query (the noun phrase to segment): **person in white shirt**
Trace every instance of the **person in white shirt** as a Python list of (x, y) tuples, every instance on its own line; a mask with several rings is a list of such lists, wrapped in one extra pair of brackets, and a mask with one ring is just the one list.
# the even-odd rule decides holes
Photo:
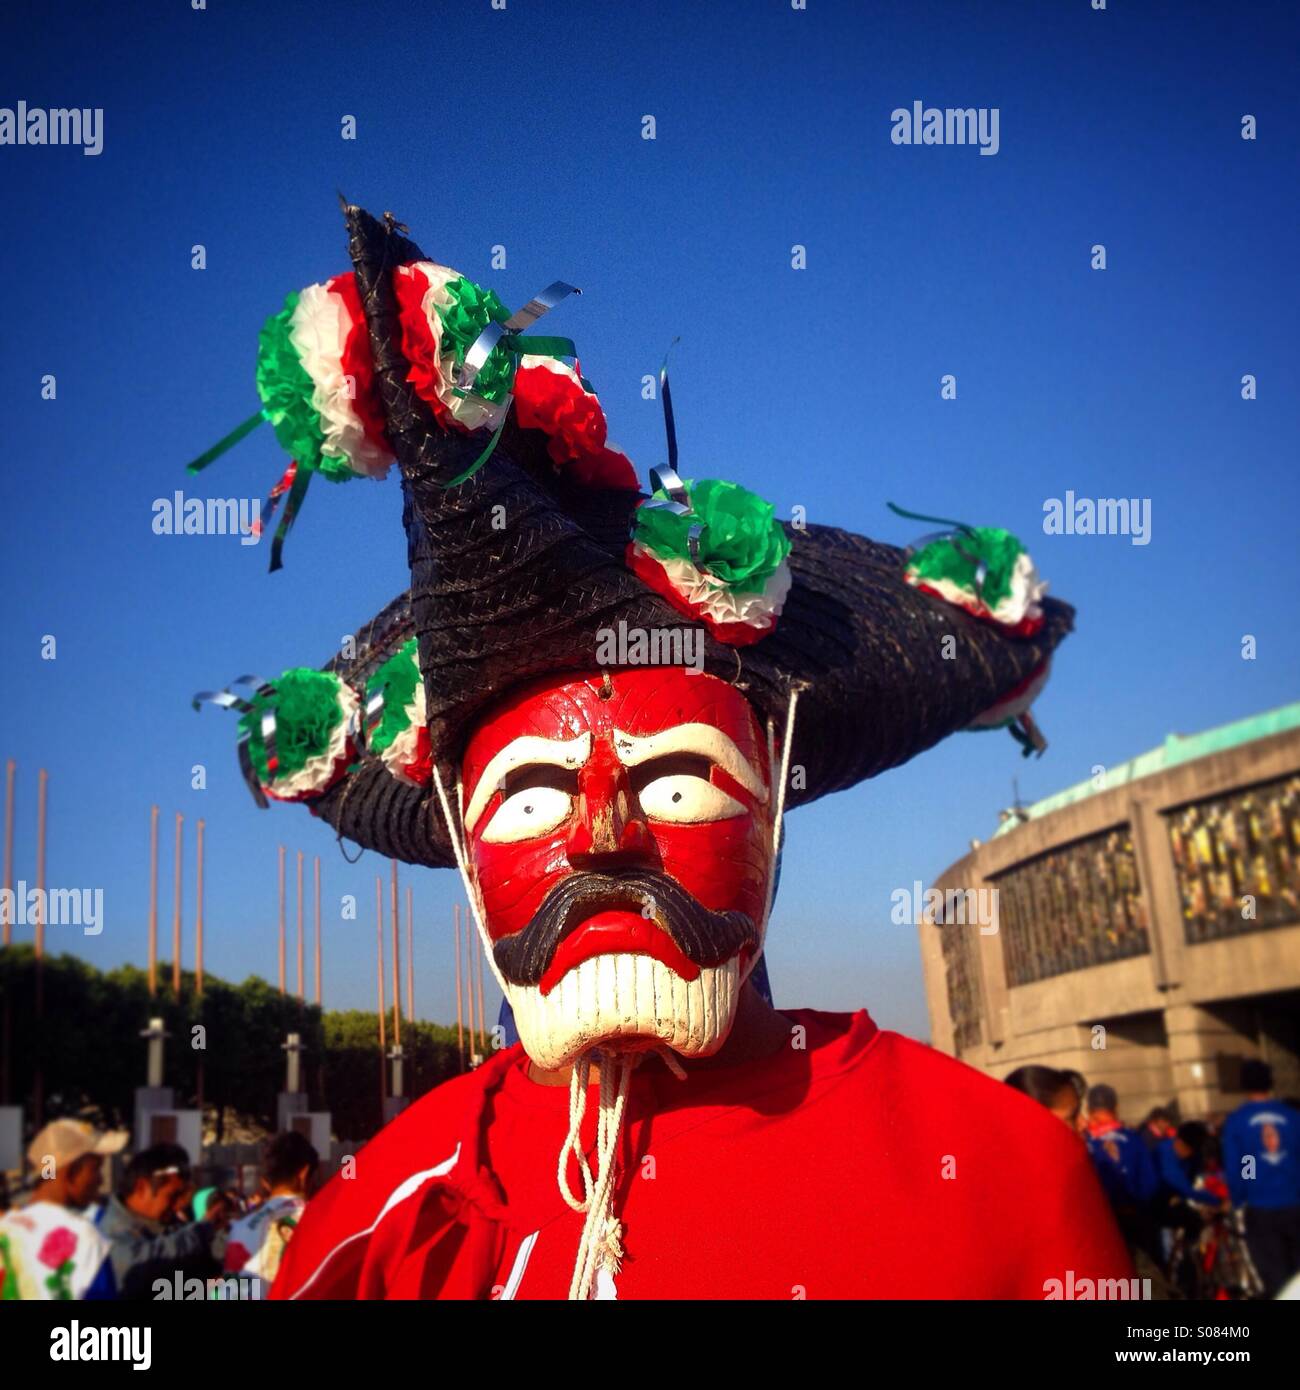
[(274, 1280), (284, 1251), (314, 1189), (319, 1167), (319, 1155), (307, 1139), (298, 1132), (286, 1131), (268, 1139), (263, 1152), (262, 1183), (267, 1192), (266, 1199), (254, 1210), (232, 1223), (225, 1255), (225, 1272), (258, 1282), (256, 1288), (248, 1290), (251, 1297), (265, 1296)]
[(82, 1211), (96, 1202), (102, 1183), (102, 1156), (122, 1151), (129, 1137), (125, 1132), (101, 1132), (80, 1121), (59, 1118), (43, 1128), (28, 1147), (28, 1159), (39, 1178), (31, 1200), (0, 1215), (0, 1300), (71, 1300), (115, 1297), (115, 1289), (108, 1242)]

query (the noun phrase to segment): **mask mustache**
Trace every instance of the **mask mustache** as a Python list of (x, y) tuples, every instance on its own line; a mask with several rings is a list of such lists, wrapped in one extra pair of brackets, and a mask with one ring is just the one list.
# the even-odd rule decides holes
[(719, 965), (734, 956), (745, 944), (757, 944), (757, 929), (747, 914), (736, 911), (715, 912), (707, 908), (675, 880), (652, 869), (613, 875), (578, 871), (564, 878), (548, 895), (529, 924), (520, 931), (493, 944), (493, 957), (503, 977), (514, 984), (538, 986), (563, 940), (597, 912), (618, 909), (643, 913), (650, 902), (648, 918), (664, 929), (687, 958), (700, 967)]

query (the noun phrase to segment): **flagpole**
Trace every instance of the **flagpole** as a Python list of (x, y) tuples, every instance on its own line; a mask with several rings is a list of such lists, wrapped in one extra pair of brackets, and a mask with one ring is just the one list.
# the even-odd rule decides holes
[(204, 887), (204, 840), (205, 822), (201, 818), (197, 824), (196, 873), (196, 993), (201, 998), (203, 990), (203, 964), (204, 926), (203, 909)]
[(44, 955), (45, 903), (46, 814), (47, 808), (47, 772), (43, 768), (39, 770), (38, 785), (37, 884), (37, 914), (35, 926), (35, 1010), (37, 1029), (36, 1065), (34, 1083), (34, 1122), (38, 1129), (44, 1125), (44, 1081), (41, 1060), (44, 1044), (42, 1033), (44, 1006), (43, 959)]
[(383, 926), (384, 922), (382, 877), (377, 874), (376, 879), (378, 1010), (379, 1048), (380, 1054), (380, 1085), (381, 1107), (387, 1093), (384, 974), (383, 947)]
[[(199, 818), (196, 828), (196, 952), (195, 991), (201, 1018), (203, 989), (203, 947), (204, 841), (205, 821)], [(196, 1099), (201, 1128), (204, 1105), (204, 1053), (199, 1051), (196, 1069)]]
[(321, 902), (320, 875), (320, 857), (314, 856), (314, 987), (315, 1005), (319, 1008), (321, 1004)]
[[(474, 932), (475, 950), (478, 979), (478, 995), (480, 1046), (480, 1055), (486, 1058), (487, 1050), (485, 1019), (483, 960), (484, 952), (481, 935), (475, 928)], [(465, 915), (469, 917), (468, 908)]]
[(282, 998), (285, 994), (286, 942), (285, 903), (285, 848), (282, 844), (279, 848), (279, 934), (278, 967), (279, 992)]
[(157, 987), (158, 894), (158, 841), (159, 807), (153, 804), (151, 812), (150, 853), (150, 894), (148, 960), (148, 990), (151, 1001), (156, 995)]
[[(6, 782), (3, 869), (3, 932), (2, 939), (4, 948), (11, 945), (13, 920), (13, 838), (14, 794), (16, 763), (12, 758), (6, 762)], [(6, 981), (3, 1004), (3, 1032), (0, 1038), (0, 1104), (9, 1104), (11, 1078), (10, 1055), (11, 1025), (11, 992)]]
[(304, 942), (303, 919), (303, 869), (304, 855), (300, 849), (296, 856), (297, 930), (297, 994), (300, 1004), (305, 1001), (304, 982)]
[(461, 913), (466, 1001), (467, 1025), (467, 1063), (472, 1067), (476, 1048), (474, 1032), (474, 1020), (475, 1016), (472, 961), (472, 943), (469, 933), (469, 924), (465, 917), (465, 913)]
[(181, 990), (182, 931), (182, 879), (183, 857), (183, 815), (177, 812), (175, 826), (175, 858), (172, 979), (174, 999), (179, 1002)]
[(407, 987), (407, 1018), (413, 1023), (415, 1015), (414, 995), (413, 948), (413, 890), (409, 884), (406, 889), (407, 951), (406, 965)]
[(465, 1059), (462, 1020), (462, 977), (460, 907), (458, 903), (453, 908), (455, 948), (457, 1021), (459, 1063), (461, 1072), (465, 1071)]
[(13, 838), (14, 796), (16, 765), (14, 759), (8, 759), (6, 765), (5, 821), (3, 869), (4, 906), (3, 913), (3, 945), (7, 947), (12, 943), (13, 863)]
[(393, 1036), (395, 1048), (400, 1048), (401, 1042), (400, 965), (400, 939), (398, 878), (397, 862), (394, 858), (391, 862), (391, 894), (392, 965), (393, 1015)]

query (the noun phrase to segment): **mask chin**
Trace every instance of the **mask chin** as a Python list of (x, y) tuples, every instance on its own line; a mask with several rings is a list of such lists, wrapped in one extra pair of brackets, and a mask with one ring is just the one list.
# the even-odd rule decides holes
[(647, 955), (617, 952), (592, 957), (574, 968), (544, 997), (537, 987), (511, 984), (505, 986), (522, 1045), (534, 1064), (548, 1071), (565, 1067), (593, 1047), (612, 1044), (634, 1051), (660, 1043), (685, 1057), (709, 1057), (721, 1049), (733, 1025), (743, 972), (738, 957), (713, 967), (702, 967), (695, 981), (686, 981), (667, 966)]

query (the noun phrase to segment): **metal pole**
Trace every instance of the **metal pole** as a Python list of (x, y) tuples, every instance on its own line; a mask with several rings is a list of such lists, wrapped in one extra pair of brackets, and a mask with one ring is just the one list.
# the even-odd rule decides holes
[(398, 879), (397, 862), (394, 858), (391, 862), (391, 893), (392, 969), (393, 1012), (393, 1035), (395, 1048), (400, 1048), (401, 1042), (400, 965), (400, 941)]
[(150, 853), (150, 894), (148, 960), (148, 988), (150, 999), (156, 997), (157, 983), (158, 890), (158, 840), (159, 808), (155, 804), (151, 809)]
[[(204, 862), (204, 839), (205, 821), (199, 818), (196, 829), (196, 953), (195, 990), (201, 1019), (202, 1015), (203, 979), (203, 926)], [(196, 1102), (200, 1117), (200, 1124), (204, 1108), (204, 1053), (199, 1051), (196, 1068)]]
[(413, 960), (413, 888), (408, 885), (406, 891), (406, 914), (407, 928), (406, 945), (407, 949), (406, 966), (407, 990), (407, 1019), (413, 1021), (415, 1016)]
[(173, 964), (172, 979), (174, 998), (179, 1001), (181, 991), (182, 927), (183, 814), (176, 813), (173, 942)]
[(475, 1030), (476, 1002), (473, 961), (474, 957), (473, 929), (467, 909), (463, 909), (461, 913), (465, 936), (465, 960), (468, 1006), (468, 1046), (471, 1059), (478, 1053)]
[(196, 993), (201, 999), (203, 991), (203, 935), (204, 927), (203, 910), (204, 888), (204, 837), (205, 823), (201, 818), (197, 823), (196, 877)]
[[(483, 948), (481, 935), (475, 927), (474, 934), (478, 981), (478, 1000), (480, 1044), (480, 1055), (486, 1058), (487, 1050), (484, 1010), (484, 1001)], [(466, 918), (470, 915), (466, 907)]]
[(44, 937), (46, 921), (45, 896), (46, 821), (48, 773), (42, 768), (39, 773), (38, 788), (37, 884), (37, 910), (35, 926), (35, 956), (37, 964), (37, 985), (38, 1019), (42, 1010)]
[(3, 911), (3, 946), (10, 946), (12, 939), (12, 911), (13, 875), (14, 797), (16, 762), (10, 758), (6, 764), (5, 826), (4, 834), (3, 881), (5, 907)]
[(314, 856), (314, 1002), (317, 1007), (321, 1007), (321, 907), (320, 856)]
[(279, 848), (279, 926), (278, 971), (279, 991), (282, 999), (285, 993), (286, 943), (285, 902), (285, 848), (282, 844)]
[(462, 979), (460, 905), (455, 903), (453, 911), (455, 946), (457, 1026), (458, 1036), (458, 1050), (461, 1072), (465, 1070), (465, 1058), (462, 1019)]
[[(4, 903), (8, 905), (3, 911), (3, 946), (8, 947), (12, 943), (13, 841), (14, 795), (16, 764), (12, 758), (6, 762), (6, 785), (3, 874)], [(10, 1104), (11, 1071), (10, 1063), (11, 1019), (11, 991), (7, 986), (4, 993), (2, 1033), (0, 1037), (0, 1103)]]
[(383, 949), (383, 927), (384, 921), (382, 876), (376, 875), (377, 941), (378, 1013), (380, 1068), (380, 1083), (381, 1104), (387, 1093), (384, 972)]
[(303, 868), (304, 856), (302, 851), (298, 851), (296, 859), (297, 924), (297, 995), (301, 1004), (305, 1000), (304, 969), (303, 891)]
[(39, 1128), (44, 1125), (44, 1079), (41, 1061), (44, 1045), (42, 1030), (44, 1007), (43, 969), (45, 913), (45, 868), (47, 789), (48, 774), (45, 769), (40, 769), (38, 782), (37, 890), (38, 894), (35, 930), (35, 1010), (37, 1025), (37, 1039), (33, 1105), (35, 1125)]

